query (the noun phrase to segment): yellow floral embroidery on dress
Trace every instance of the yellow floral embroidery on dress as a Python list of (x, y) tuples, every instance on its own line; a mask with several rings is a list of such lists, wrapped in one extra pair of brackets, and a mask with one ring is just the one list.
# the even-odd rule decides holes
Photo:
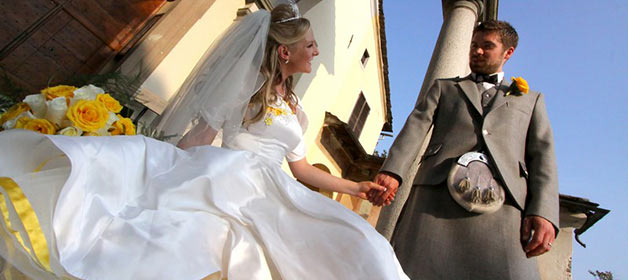
[(286, 115), (288, 114), (285, 109), (272, 107), (267, 107), (267, 112), (273, 114), (275, 116)]
[(272, 125), (273, 122), (272, 119), (273, 118), (267, 117), (264, 119), (264, 123), (268, 126)]
[(270, 107), (270, 106), (266, 108), (266, 116), (264, 120), (264, 123), (268, 126), (272, 125), (273, 121), (273, 117), (282, 116), (290, 114), (288, 111), (282, 108)]

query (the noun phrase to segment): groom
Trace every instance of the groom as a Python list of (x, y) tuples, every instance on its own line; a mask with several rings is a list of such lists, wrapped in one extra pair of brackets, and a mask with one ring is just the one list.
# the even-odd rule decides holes
[[(387, 187), (387, 191), (376, 196), (372, 195), (370, 199), (375, 205), (382, 205), (391, 199), (425, 139), (429, 128), (433, 125), (432, 136), (412, 185), (412, 189), (400, 217), (391, 241), (404, 270), (413, 279), (540, 279), (535, 257), (549, 251), (557, 233), (558, 217), (558, 181), (553, 138), (542, 93), (527, 90), (525, 81), (519, 80), (513, 84), (504, 77), (503, 66), (513, 54), (518, 42), (518, 35), (509, 23), (502, 21), (486, 21), (476, 27), (473, 34), (470, 52), (470, 67), (473, 73), (467, 77), (436, 80), (429, 90), (420, 96), (416, 105), (389, 151), (389, 155), (374, 182)], [(505, 189), (505, 202), (496, 212), (480, 214), (467, 211), (452, 198), (446, 182), (448, 174), (460, 156), (470, 151), (481, 151), (488, 156), (488, 164), (494, 178)]]

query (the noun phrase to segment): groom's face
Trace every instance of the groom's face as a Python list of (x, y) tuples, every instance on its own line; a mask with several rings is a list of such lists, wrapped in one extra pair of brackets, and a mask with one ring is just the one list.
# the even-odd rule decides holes
[(473, 35), (472, 39), (469, 57), (470, 61), (470, 67), (473, 72), (481, 74), (492, 74), (498, 72), (502, 72), (503, 66), (510, 57), (514, 51), (514, 48), (505, 49), (501, 41), (500, 35), (496, 32), (477, 32)]

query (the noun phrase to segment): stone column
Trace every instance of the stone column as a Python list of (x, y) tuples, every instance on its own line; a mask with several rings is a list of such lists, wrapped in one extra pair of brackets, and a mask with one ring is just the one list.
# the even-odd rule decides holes
[[(462, 76), (466, 75), (470, 72), (468, 64), (468, 55), (474, 26), (483, 9), (483, 1), (477, 0), (443, 0), (443, 7), (444, 21), (428, 68), (419, 95), (424, 94), (435, 79)], [(425, 141), (416, 159), (410, 167), (407, 177), (403, 179), (403, 183), (400, 187), (393, 203), (389, 207), (384, 207), (380, 215), (376, 228), (380, 233), (390, 240), (399, 215), (404, 204), (409, 194), (414, 177), (418, 168), (418, 163), (419, 155), (422, 154), (429, 141)], [(431, 130), (426, 137), (431, 138)]]

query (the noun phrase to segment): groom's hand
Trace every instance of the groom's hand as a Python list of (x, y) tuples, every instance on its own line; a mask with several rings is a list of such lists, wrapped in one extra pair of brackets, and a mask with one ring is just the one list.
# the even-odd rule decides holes
[(386, 206), (391, 204), (398, 189), (399, 185), (399, 181), (392, 176), (384, 173), (378, 173), (373, 181), (377, 184), (382, 186), (386, 188), (386, 191), (381, 191), (373, 190), (369, 193), (368, 197), (370, 202), (377, 206), (385, 205)]
[(554, 226), (549, 221), (542, 217), (531, 215), (524, 218), (521, 233), (521, 238), (524, 245), (524, 250), (528, 258), (541, 255), (547, 252), (551, 249), (552, 244), (555, 240), (555, 235), (556, 235)]

